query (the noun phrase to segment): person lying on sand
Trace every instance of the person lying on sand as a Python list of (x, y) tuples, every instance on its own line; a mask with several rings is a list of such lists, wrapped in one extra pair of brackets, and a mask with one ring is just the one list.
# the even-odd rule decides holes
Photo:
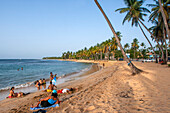
[(55, 104), (59, 104), (59, 102), (58, 95), (56, 90), (53, 90), (51, 96), (47, 97), (43, 99), (39, 99), (41, 100), (34, 106), (33, 105), (31, 106), (32, 108), (37, 107), (47, 107)]
[(43, 90), (47, 92), (52, 92), (54, 90), (54, 86), (56, 88), (58, 87), (54, 85), (53, 86), (52, 81), (50, 81), (50, 84), (46, 90)]
[(74, 92), (72, 91), (77, 91), (79, 89), (77, 88), (69, 88), (71, 89), (66, 88), (64, 89), (58, 90), (57, 93), (59, 94), (66, 93), (70, 94)]
[(14, 93), (14, 89), (16, 88), (12, 87), (11, 86), (10, 95), (9, 93), (8, 98), (20, 97), (24, 95), (25, 94), (21, 92), (17, 93)]

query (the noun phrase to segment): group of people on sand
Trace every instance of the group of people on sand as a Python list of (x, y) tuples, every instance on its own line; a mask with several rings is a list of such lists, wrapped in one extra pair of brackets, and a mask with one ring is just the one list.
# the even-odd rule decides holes
[[(46, 88), (46, 80), (44, 79), (37, 80), (35, 83), (35, 87), (36, 86), (38, 90), (42, 89), (42, 85), (43, 86), (45, 90), (42, 91), (49, 92), (50, 94), (51, 95), (43, 99), (40, 99), (36, 105), (32, 105), (31, 108), (40, 107), (46, 107), (50, 106), (54, 104), (59, 104), (60, 100), (59, 102), (58, 96), (59, 94), (66, 93), (70, 94), (71, 93), (74, 91), (79, 90), (76, 88), (68, 88), (57, 90), (56, 91), (57, 87), (55, 84), (57, 78), (58, 80), (57, 75), (56, 73), (54, 76), (52, 72), (50, 72), (50, 83), (47, 89)], [(25, 94), (21, 92), (18, 93), (14, 93), (14, 87), (12, 87), (10, 91), (10, 93), (8, 97), (9, 98), (17, 97), (21, 97), (21, 96), (25, 95)]]
[(46, 89), (46, 81), (44, 77), (43, 79), (37, 80), (35, 83), (35, 87), (37, 87), (37, 90), (43, 89), (42, 88), (43, 85), (44, 89)]

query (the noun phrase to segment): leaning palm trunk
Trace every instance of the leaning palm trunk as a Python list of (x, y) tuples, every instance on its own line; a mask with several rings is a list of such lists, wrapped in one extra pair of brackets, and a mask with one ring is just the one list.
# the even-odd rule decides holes
[(164, 29), (164, 24), (163, 26), (163, 40), (165, 44), (166, 55), (165, 64), (167, 64), (168, 60), (168, 53), (166, 40), (166, 35)]
[[(164, 52), (162, 51), (161, 50), (162, 54), (162, 58), (160, 58), (164, 61), (162, 62), (165, 63), (165, 59)], [(161, 48), (163, 49), (163, 41), (161, 41)]]
[(149, 29), (142, 23), (140, 19), (137, 20), (145, 27), (145, 28), (155, 40), (157, 43), (162, 53), (164, 53), (162, 48), (155, 36), (151, 33)]
[(138, 69), (127, 57), (120, 42), (118, 37), (111, 23), (105, 13), (100, 5), (97, 0), (94, 0), (96, 4), (102, 13), (108, 24), (115, 37), (119, 47), (126, 61), (130, 67), (131, 69), (133, 74), (136, 74), (142, 72), (142, 70)]
[(159, 1), (159, 5), (161, 10), (161, 12), (164, 22), (166, 30), (168, 35), (169, 41), (170, 43), (170, 31), (168, 25), (166, 16), (164, 12), (163, 7), (161, 4), (161, 0), (157, 0)]
[(154, 49), (151, 43), (144, 32), (140, 24), (138, 24), (143, 34), (147, 40), (150, 45), (150, 47), (151, 47), (153, 51), (155, 56), (156, 56), (155, 50)]
[(102, 52), (100, 52), (100, 60), (102, 60)]

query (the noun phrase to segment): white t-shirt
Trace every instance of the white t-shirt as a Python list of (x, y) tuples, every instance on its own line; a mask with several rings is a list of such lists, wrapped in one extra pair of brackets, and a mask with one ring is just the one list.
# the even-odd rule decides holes
[(66, 92), (70, 90), (66, 88), (67, 89), (63, 89), (62, 92), (63, 93), (68, 93)]

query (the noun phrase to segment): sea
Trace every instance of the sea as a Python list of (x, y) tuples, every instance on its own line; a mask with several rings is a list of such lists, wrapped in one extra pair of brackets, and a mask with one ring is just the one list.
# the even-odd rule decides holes
[(35, 59), (0, 59), (0, 100), (6, 99), (4, 98), (8, 96), (9, 91), (12, 86), (14, 86), (16, 91), (26, 91), (23, 93), (34, 92), (37, 90), (36, 87), (31, 87), (29, 86), (34, 86), (34, 82), (37, 80), (45, 78), (47, 80), (48, 80), (50, 76), (50, 72), (51, 72), (58, 75), (57, 76), (62, 79), (57, 83), (63, 83), (67, 80), (61, 78), (63, 78), (68, 75), (77, 76), (78, 76), (79, 73), (86, 71), (91, 68), (92, 64), (90, 63), (85, 63), (66, 61), (53, 60)]

